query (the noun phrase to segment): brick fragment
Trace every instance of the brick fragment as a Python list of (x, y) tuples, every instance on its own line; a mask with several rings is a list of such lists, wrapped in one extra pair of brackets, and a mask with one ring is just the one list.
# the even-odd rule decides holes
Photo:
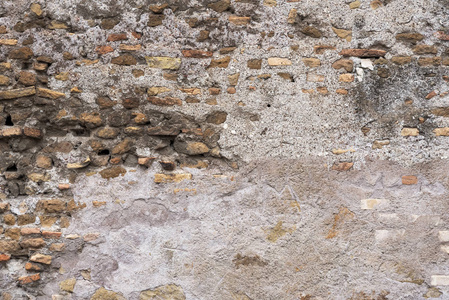
[(62, 233), (60, 232), (46, 231), (42, 231), (42, 234), (44, 238), (51, 239), (57, 239), (61, 237)]
[(214, 53), (210, 51), (196, 50), (183, 50), (181, 51), (184, 57), (195, 58), (207, 58), (212, 56), (213, 54)]
[(113, 33), (115, 34), (110, 34), (107, 39), (108, 42), (113, 42), (118, 41), (127, 40), (128, 38), (126, 33)]
[(401, 129), (401, 135), (404, 136), (417, 136), (419, 135), (419, 131), (418, 128), (406, 128), (408, 127)]
[(407, 185), (414, 185), (418, 183), (418, 178), (416, 176), (410, 175), (405, 175), (403, 176), (402, 177), (402, 184)]
[(288, 58), (271, 57), (272, 58), (268, 58), (268, 65), (273, 66), (288, 66), (292, 64), (291, 60), (287, 59)]
[(384, 57), (385, 56), (387, 52), (383, 50), (371, 49), (343, 49), (339, 54), (346, 57), (354, 57), (369, 58), (373, 58)]
[(23, 47), (21, 48), (12, 50), (9, 54), (8, 56), (10, 59), (14, 59), (27, 60), (31, 58), (34, 54), (32, 50), (28, 47)]
[(34, 238), (30, 239), (27, 239), (20, 242), (20, 246), (23, 248), (43, 248), (41, 247), (45, 246), (45, 241), (41, 238)]
[(232, 15), (233, 16), (229, 16), (228, 21), (229, 19), (229, 22), (237, 26), (241, 26), (249, 24), (251, 17), (244, 17)]
[(29, 87), (25, 88), (15, 89), (12, 90), (0, 91), (0, 100), (5, 100), (19, 98), (24, 97), (31, 96), (36, 94), (36, 90), (35, 87)]
[(11, 256), (7, 254), (0, 254), (0, 263), (5, 262), (9, 260), (10, 260)]
[(28, 276), (23, 276), (18, 278), (19, 283), (22, 285), (28, 284), (36, 281), (40, 280), (40, 273)]
[(111, 46), (106, 45), (104, 46), (97, 46), (96, 48), (96, 52), (102, 55), (115, 51), (114, 50)]
[(230, 57), (228, 56), (223, 58), (217, 59), (212, 59), (210, 65), (207, 67), (210, 68), (227, 68), (230, 62)]
[(149, 96), (148, 99), (150, 103), (159, 106), (172, 106), (176, 105), (181, 106), (182, 104), (182, 103), (181, 99), (172, 97), (168, 97), (162, 98), (153, 96)]

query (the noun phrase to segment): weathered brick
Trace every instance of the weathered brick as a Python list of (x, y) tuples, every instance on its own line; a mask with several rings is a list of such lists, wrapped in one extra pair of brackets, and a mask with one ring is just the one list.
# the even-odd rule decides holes
[(49, 265), (52, 261), (52, 257), (50, 255), (46, 255), (38, 253), (36, 253), (30, 257), (30, 261), (35, 262), (36, 262)]
[(183, 50), (181, 51), (184, 57), (195, 58), (207, 58), (212, 56), (213, 54), (214, 53), (210, 51), (196, 50)]
[(288, 58), (271, 57), (272, 58), (268, 58), (268, 65), (271, 66), (288, 66), (292, 64), (291, 60), (287, 59)]
[(31, 275), (27, 276), (23, 276), (18, 278), (19, 283), (22, 285), (28, 284), (39, 280), (41, 279), (40, 276), (39, 272), (38, 274)]
[(122, 167), (118, 166), (114, 166), (103, 170), (99, 172), (102, 178), (108, 179), (113, 178), (120, 176), (124, 176), (126, 173), (126, 169), (125, 169)]
[(165, 15), (161, 15), (157, 14), (155, 15), (150, 15), (147, 24), (148, 26), (153, 27), (159, 26), (163, 24), (163, 20), (165, 19)]
[(287, 19), (287, 23), (292, 24), (294, 24), (296, 22), (297, 10), (298, 9), (293, 8), (291, 9), (290, 9)]
[(66, 205), (64, 201), (57, 199), (51, 199), (47, 200), (40, 200), (37, 205), (38, 209), (43, 210), (47, 213), (59, 213), (65, 211), (66, 207)]
[(212, 59), (208, 68), (227, 68), (230, 62), (230, 58), (231, 57), (227, 56), (226, 57), (218, 59)]
[(352, 57), (371, 58), (376, 58), (385, 56), (387, 52), (383, 50), (369, 49), (343, 49), (339, 54), (346, 57)]
[(219, 51), (220, 54), (223, 55), (229, 54), (233, 52), (233, 51), (237, 49), (237, 47), (224, 47), (226, 48), (221, 48)]
[(21, 228), (21, 235), (25, 235), (40, 234), (41, 232), (39, 228)]
[(18, 215), (17, 222), (19, 226), (30, 224), (34, 223), (36, 219), (36, 216), (32, 214), (25, 214), (23, 215)]
[(4, 234), (5, 236), (6, 237), (15, 240), (19, 240), (21, 236), (20, 233), (20, 228), (10, 228), (6, 229)]
[(221, 1), (214, 2), (207, 5), (208, 8), (210, 8), (215, 11), (219, 13), (221, 13), (225, 11), (230, 7), (231, 1), (229, 0), (219, 0)]
[(423, 66), (439, 66), (441, 63), (441, 57), (420, 57), (418, 60), (418, 65)]
[(42, 138), (43, 134), (41, 130), (37, 128), (25, 127), (24, 126), (23, 131), (24, 135), (29, 137), (36, 138)]
[(248, 68), (253, 69), (261, 69), (262, 63), (262, 59), (251, 59), (247, 61), (247, 64)]
[(7, 254), (1, 254), (0, 252), (0, 263), (5, 262), (9, 260), (10, 260), (11, 256)]
[(231, 15), (233, 16), (229, 16), (228, 21), (229, 19), (229, 22), (237, 26), (241, 26), (249, 24), (250, 20), (251, 22), (251, 17), (246, 17)]
[(107, 45), (103, 46), (97, 46), (96, 48), (96, 52), (103, 55), (114, 51), (114, 49), (110, 46)]
[(61, 232), (47, 231), (42, 231), (42, 235), (44, 238), (51, 239), (58, 239), (60, 238), (62, 234)]
[(0, 45), (10, 46), (14, 46), (17, 45), (17, 39), (0, 39)]
[(20, 242), (20, 246), (23, 248), (40, 248), (44, 247), (46, 243), (45, 242), (42, 238), (30, 238), (32, 239), (27, 239), (23, 240)]
[(107, 39), (108, 42), (113, 42), (118, 41), (127, 40), (128, 38), (126, 33), (113, 33), (115, 34), (110, 34)]
[(411, 57), (409, 56), (396, 56), (391, 58), (392, 62), (399, 65), (403, 65), (407, 64), (411, 62)]
[(206, 122), (209, 123), (217, 125), (221, 124), (225, 122), (227, 118), (227, 113), (223, 111), (217, 111), (210, 113), (206, 118)]
[(419, 130), (416, 128), (406, 128), (408, 127), (401, 129), (401, 135), (404, 136), (418, 136), (419, 134)]
[(145, 57), (147, 63), (150, 68), (156, 68), (166, 70), (175, 70), (179, 69), (181, 64), (181, 60), (180, 58), (166, 57)]
[(101, 129), (96, 132), (96, 136), (106, 139), (113, 139), (117, 137), (120, 132), (120, 129), (116, 128), (106, 127)]
[(201, 94), (201, 89), (199, 88), (180, 88), (179, 90), (184, 93), (191, 95), (197, 95)]
[(341, 74), (339, 78), (339, 81), (342, 82), (353, 82), (354, 80), (354, 74), (348, 73), (344, 74)]
[(417, 184), (418, 180), (419, 179), (415, 176), (411, 175), (406, 175), (402, 176), (402, 184), (407, 185), (413, 185)]
[(349, 42), (352, 40), (352, 30), (339, 29), (335, 27), (332, 27), (332, 29), (337, 36), (343, 39), (344, 39)]
[(37, 95), (40, 97), (51, 99), (53, 99), (54, 100), (65, 96), (65, 93), (54, 91), (49, 89), (41, 88), (37, 88)]
[(90, 112), (92, 113), (82, 113), (79, 118), (81, 122), (87, 126), (89, 128), (95, 128), (100, 126), (103, 125), (103, 121), (99, 113), (95, 112)]
[(123, 154), (129, 151), (130, 151), (132, 144), (133, 144), (131, 139), (127, 138), (125, 138), (125, 139), (112, 148), (111, 153), (113, 155), (118, 155)]
[(0, 240), (0, 252), (5, 253), (13, 254), (20, 250), (21, 248), (18, 242), (14, 240)]
[(60, 282), (59, 286), (62, 291), (67, 291), (65, 292), (73, 293), (75, 285), (76, 285), (76, 279), (74, 278), (70, 278), (65, 280), (61, 282)]
[(2, 75), (0, 75), (0, 86), (5, 86), (10, 84), (10, 80), (9, 77)]
[(135, 57), (131, 55), (127, 54), (125, 54), (120, 56), (112, 58), (111, 63), (119, 65), (126, 65), (124, 66), (136, 65), (137, 63), (137, 61)]
[(442, 128), (435, 128), (433, 132), (434, 132), (436, 136), (449, 136), (449, 127), (444, 127)]
[(36, 89), (33, 87), (26, 87), (28, 88), (23, 88), (10, 90), (0, 91), (0, 100), (3, 100), (12, 99), (24, 97), (31, 96), (36, 94)]
[(63, 252), (65, 249), (65, 243), (54, 243), (50, 245), (49, 250), (52, 251), (59, 252)]
[(127, 51), (137, 51), (141, 50), (141, 46), (142, 47), (140, 44), (134, 45), (120, 44), (119, 46), (119, 50), (122, 51), (126, 52)]
[(12, 214), (7, 214), (3, 215), (3, 222), (7, 225), (14, 225), (16, 222), (16, 217)]
[(42, 269), (40, 265), (29, 262), (28, 261), (25, 265), (25, 269), (28, 271), (41, 271)]
[(28, 47), (23, 47), (21, 48), (12, 50), (9, 54), (8, 57), (11, 59), (16, 59), (27, 60), (31, 58), (34, 54), (32, 50)]
[(312, 26), (306, 26), (301, 29), (301, 31), (302, 33), (310, 37), (315, 38), (320, 38), (322, 35), (321, 31), (318, 29)]
[(312, 73), (307, 73), (307, 81), (312, 82), (324, 82), (325, 78), (325, 76), (324, 75), (320, 75)]
[(396, 39), (402, 41), (412, 42), (416, 42), (420, 41), (424, 39), (424, 37), (422, 34), (418, 33), (401, 33), (396, 35)]
[(437, 49), (435, 46), (431, 45), (418, 45), (413, 48), (413, 52), (416, 54), (436, 54), (438, 50)]
[(4, 212), (9, 210), (10, 208), (10, 204), (7, 202), (0, 202), (0, 213), (4, 213)]
[(155, 157), (142, 157), (138, 158), (138, 164), (143, 166), (150, 167), (154, 161), (155, 159)]
[(319, 59), (315, 58), (303, 58), (302, 60), (304, 64), (308, 67), (312, 68), (319, 67), (321, 65), (321, 61)]
[(182, 103), (181, 99), (177, 98), (169, 97), (161, 98), (153, 96), (149, 96), (148, 98), (149, 102), (155, 105), (162, 106), (172, 106), (176, 105), (181, 106), (182, 104)]

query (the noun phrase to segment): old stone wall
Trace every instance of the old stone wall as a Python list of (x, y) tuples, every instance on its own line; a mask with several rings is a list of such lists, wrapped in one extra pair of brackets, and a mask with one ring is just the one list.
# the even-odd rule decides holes
[(183, 300), (329, 299), (360, 300), (449, 298), (449, 0), (159, 0), (0, 0), (0, 299)]

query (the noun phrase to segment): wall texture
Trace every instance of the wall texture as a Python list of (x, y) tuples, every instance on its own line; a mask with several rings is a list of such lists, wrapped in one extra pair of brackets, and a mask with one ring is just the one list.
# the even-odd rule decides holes
[(449, 0), (192, 0), (0, 0), (0, 299), (176, 300), (338, 299), (364, 300), (449, 298), (449, 101)]

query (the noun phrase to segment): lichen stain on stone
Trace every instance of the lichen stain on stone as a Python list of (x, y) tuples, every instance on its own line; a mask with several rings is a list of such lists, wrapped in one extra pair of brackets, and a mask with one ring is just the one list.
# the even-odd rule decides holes
[(341, 207), (339, 211), (334, 217), (332, 227), (328, 233), (328, 234), (325, 239), (331, 239), (337, 236), (339, 232), (337, 229), (338, 228), (345, 222), (354, 218), (354, 213), (345, 207)]
[(175, 284), (167, 284), (169, 285), (165, 285), (157, 287), (153, 289), (143, 291), (140, 293), (139, 300), (185, 300), (186, 298), (182, 288), (179, 286)]
[(254, 256), (248, 255), (249, 256), (238, 254), (234, 257), (233, 261), (236, 268), (238, 268), (241, 266), (264, 266), (268, 264), (257, 255), (252, 255)]
[(296, 226), (294, 226), (291, 228), (287, 228), (283, 226), (283, 221), (278, 221), (278, 222), (275, 227), (271, 228), (272, 229), (265, 230), (265, 232), (267, 236), (267, 240), (271, 242), (271, 243), (275, 243), (278, 239), (282, 237), (288, 233), (292, 233), (293, 232), (296, 230)]

